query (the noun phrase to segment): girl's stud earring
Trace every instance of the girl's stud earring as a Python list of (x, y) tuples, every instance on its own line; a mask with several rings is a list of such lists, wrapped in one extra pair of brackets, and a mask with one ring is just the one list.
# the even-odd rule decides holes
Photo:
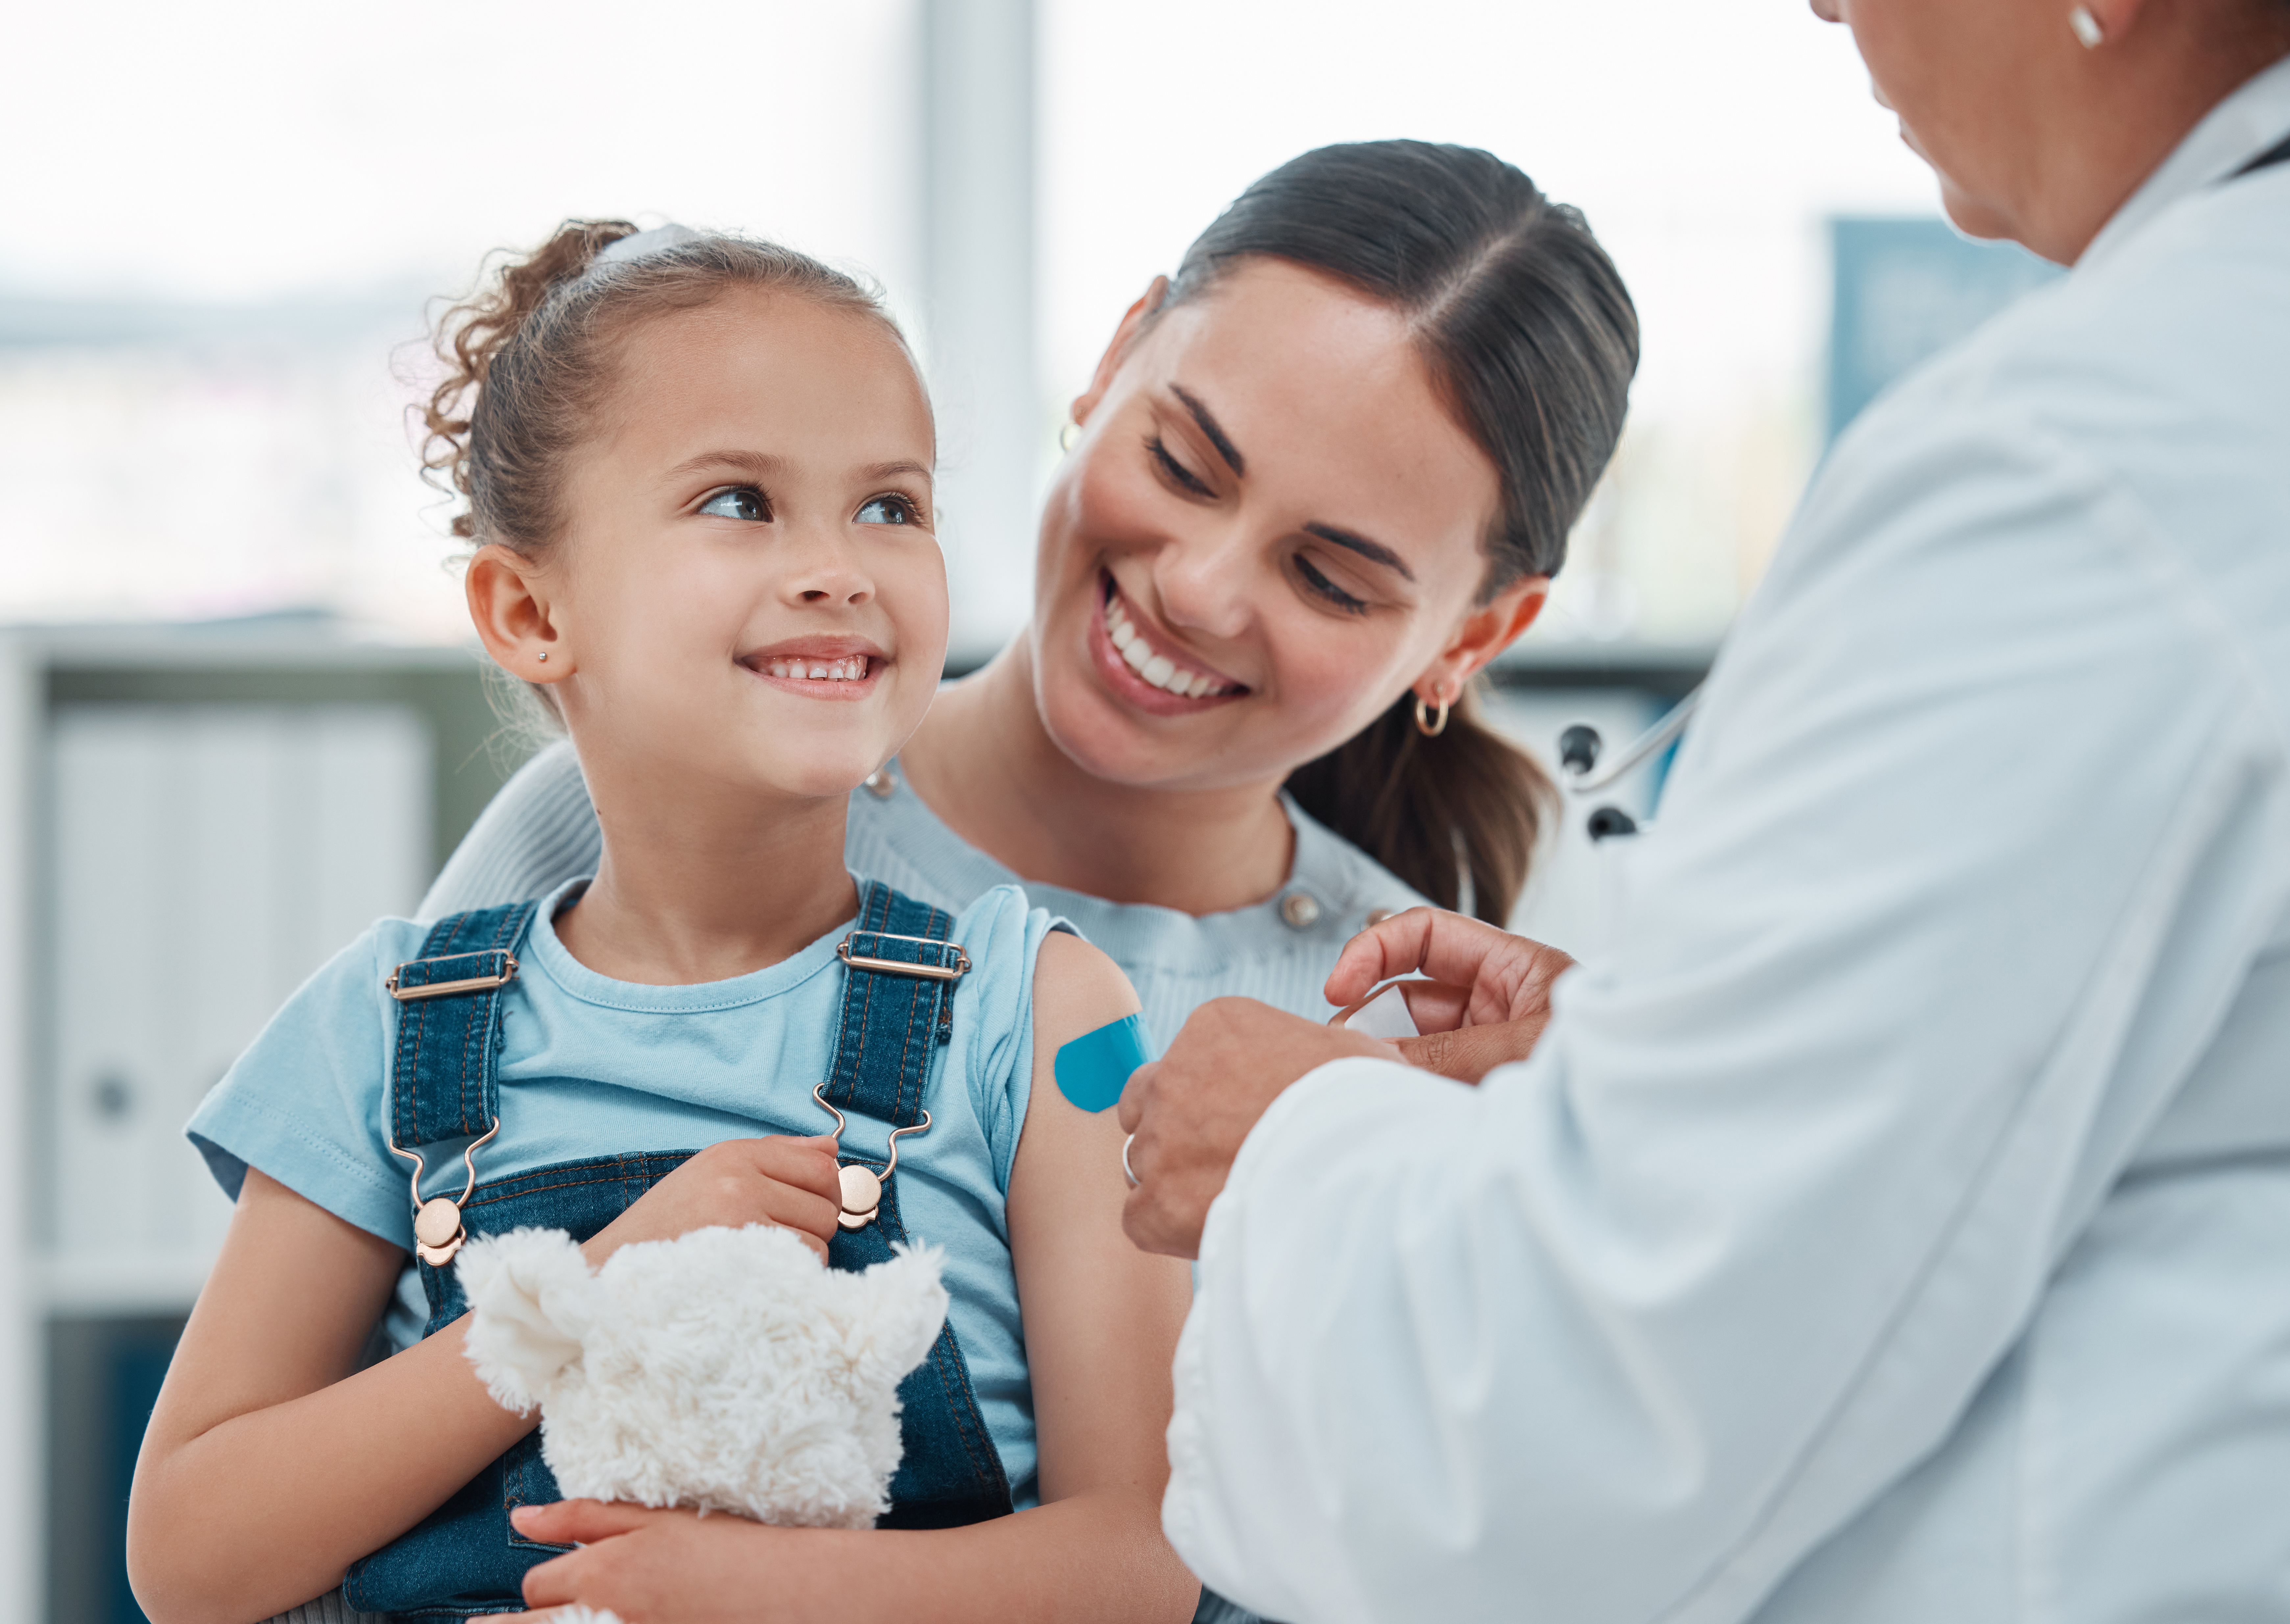
[(2069, 24), (2079, 42), (2086, 49), (2096, 49), (2105, 42), (2105, 33), (2102, 26), (2087, 4), (2077, 4), (2069, 12)]
[(1069, 420), (1060, 430), (1058, 436), (1058, 444), (1061, 452), (1069, 452), (1077, 442), (1081, 432), (1079, 424), (1075, 420)]
[(538, 653), (537, 658), (540, 662), (544, 663), (548, 660), (548, 654), (545, 650)]

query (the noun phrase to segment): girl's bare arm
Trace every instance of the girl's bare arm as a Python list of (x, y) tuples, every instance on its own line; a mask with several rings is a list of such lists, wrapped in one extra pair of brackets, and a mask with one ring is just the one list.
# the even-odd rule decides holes
[[(465, 1359), (460, 1322), (368, 1370), (355, 1367), (404, 1265), (406, 1253), (250, 1169), (224, 1246), (180, 1343), (147, 1431), (130, 1502), (127, 1556), (134, 1592), (155, 1624), (249, 1624), (338, 1586), (349, 1564), (412, 1527), (535, 1424), (495, 1404)], [(712, 1223), (780, 1221), (819, 1241), (834, 1225), (832, 1140), (771, 1139), (725, 1142), (693, 1157), (584, 1247), (593, 1266), (620, 1245)]]
[(1040, 1458), (1040, 1508), (962, 1529), (857, 1532), (770, 1528), (739, 1520), (576, 1501), (518, 1513), (519, 1530), (548, 1541), (596, 1541), (529, 1574), (525, 1599), (537, 1608), (574, 1601), (613, 1610), (629, 1624), (750, 1624), (761, 1620), (909, 1624), (911, 1620), (1131, 1620), (1180, 1624), (1192, 1615), (1199, 1588), (1158, 1528), (1174, 1346), (1190, 1296), (1185, 1265), (1137, 1252), (1122, 1235), (1121, 1133), (1112, 1112), (1086, 1115), (1062, 1098), (1053, 1075), (1057, 1047), (1137, 1008), (1134, 994), (1110, 959), (1071, 937), (1052, 935), (1037, 961), (1032, 1097), (1010, 1185), (1008, 1214), (1034, 1397)]

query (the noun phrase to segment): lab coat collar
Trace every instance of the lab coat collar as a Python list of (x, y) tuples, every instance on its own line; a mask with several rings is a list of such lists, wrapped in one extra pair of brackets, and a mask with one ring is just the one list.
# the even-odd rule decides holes
[(2174, 203), (2226, 178), (2290, 132), (2290, 58), (2285, 58), (2243, 84), (2208, 113), (2100, 231), (2076, 266), (2080, 271), (2102, 260)]

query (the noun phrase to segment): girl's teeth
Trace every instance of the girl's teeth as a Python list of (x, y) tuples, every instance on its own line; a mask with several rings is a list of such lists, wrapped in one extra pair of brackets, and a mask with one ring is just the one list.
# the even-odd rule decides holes
[(855, 656), (845, 660), (832, 661), (814, 661), (776, 660), (766, 662), (765, 673), (775, 677), (798, 680), (863, 681), (867, 674), (867, 656)]

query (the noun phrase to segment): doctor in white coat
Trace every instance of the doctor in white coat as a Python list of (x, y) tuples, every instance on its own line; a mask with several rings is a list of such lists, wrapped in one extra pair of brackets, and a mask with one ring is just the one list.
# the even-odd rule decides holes
[(1529, 956), (1417, 914), (1360, 940), (1331, 988), (1341, 996), (1418, 961), (1477, 990), (1474, 1020), (1549, 1020), (1531, 1055), (1470, 1087), (1375, 1057), (1368, 1042), (1237, 1002), (1209, 1005), (1125, 1100), (1140, 1244), (1199, 1257), (1199, 1292), (1179, 1352), (1165, 1528), (1211, 1588), (1272, 1619), (1962, 1624), (2290, 1619), (2290, 0), (1814, 0), (1854, 31), (1877, 86), (1968, 231), (2012, 237), (2074, 269), (1875, 404), (1837, 445), (1715, 669), (1653, 831), (1631, 852), (1619, 945), (1535, 998)]

